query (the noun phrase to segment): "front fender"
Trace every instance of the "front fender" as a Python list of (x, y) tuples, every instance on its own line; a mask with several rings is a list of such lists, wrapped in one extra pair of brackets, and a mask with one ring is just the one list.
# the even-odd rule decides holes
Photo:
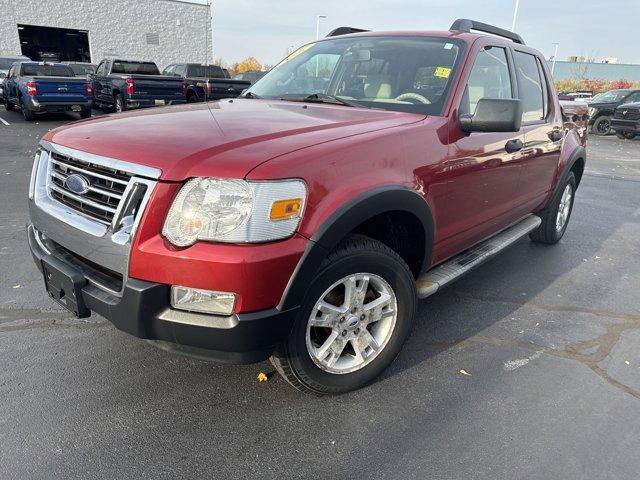
[(284, 310), (299, 306), (303, 301), (305, 292), (328, 253), (332, 250), (351, 232), (364, 222), (382, 213), (399, 211), (412, 214), (418, 219), (424, 231), (425, 245), (425, 253), (421, 268), (430, 263), (434, 236), (434, 229), (433, 218), (428, 205), (424, 198), (414, 190), (401, 185), (389, 185), (375, 188), (360, 194), (344, 204), (330, 215), (314, 233), (294, 271), (284, 292), (278, 308)]

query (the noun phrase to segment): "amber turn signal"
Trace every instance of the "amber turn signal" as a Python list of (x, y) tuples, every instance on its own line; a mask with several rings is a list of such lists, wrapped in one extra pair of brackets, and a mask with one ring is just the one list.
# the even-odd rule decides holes
[(272, 204), (269, 216), (270, 220), (275, 221), (279, 221), (297, 217), (301, 211), (302, 205), (302, 199), (298, 198), (294, 199), (291, 199), (275, 201)]

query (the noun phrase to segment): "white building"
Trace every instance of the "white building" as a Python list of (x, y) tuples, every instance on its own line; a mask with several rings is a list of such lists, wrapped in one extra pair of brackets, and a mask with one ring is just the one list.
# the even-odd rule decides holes
[(161, 69), (169, 63), (180, 62), (212, 63), (211, 9), (206, 0), (0, 0), (0, 55), (25, 55), (33, 60), (88, 61), (97, 63), (106, 56), (119, 56), (130, 59), (155, 61)]

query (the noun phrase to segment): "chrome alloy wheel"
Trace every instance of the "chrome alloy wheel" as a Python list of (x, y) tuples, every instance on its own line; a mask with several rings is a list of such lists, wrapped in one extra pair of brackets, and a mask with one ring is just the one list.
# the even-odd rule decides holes
[(343, 278), (336, 282), (324, 292), (313, 308), (306, 328), (306, 344), (308, 353), (316, 365), (324, 371), (335, 374), (344, 374), (356, 371), (367, 365), (382, 352), (391, 337), (395, 327), (398, 312), (396, 296), (390, 285), (380, 276), (368, 273), (357, 273)]
[(559, 205), (558, 210), (556, 221), (556, 231), (561, 232), (565, 226), (567, 222), (570, 213), (573, 193), (571, 185), (567, 184), (562, 195)]

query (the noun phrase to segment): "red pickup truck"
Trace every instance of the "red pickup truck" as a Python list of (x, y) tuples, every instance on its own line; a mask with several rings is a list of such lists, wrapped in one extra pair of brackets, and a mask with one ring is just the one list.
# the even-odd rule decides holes
[(448, 32), (339, 33), (296, 50), (239, 98), (207, 104), (193, 104), (82, 121), (47, 133), (35, 158), (29, 194), (29, 244), (50, 296), (82, 318), (96, 311), (120, 329), (168, 350), (230, 363), (259, 362), (270, 357), (279, 372), (295, 387), (319, 394), (339, 393), (366, 385), (394, 360), (411, 329), (419, 298), (427, 297), (525, 235), (537, 242), (554, 244), (564, 236), (586, 161), (586, 138), (574, 122), (565, 122), (544, 57), (511, 32), (469, 20), (457, 20)]

